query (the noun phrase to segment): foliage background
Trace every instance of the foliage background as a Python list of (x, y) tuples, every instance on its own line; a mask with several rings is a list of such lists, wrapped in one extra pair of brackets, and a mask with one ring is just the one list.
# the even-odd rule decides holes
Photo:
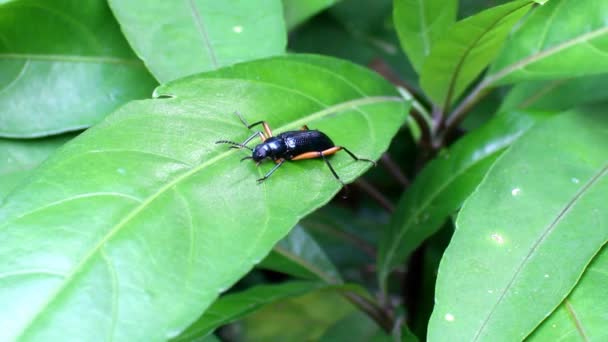
[[(605, 113), (608, 40), (608, 3), (600, 0), (500, 1), (414, 0), (208, 1), (0, 0), (0, 307), (1, 340), (361, 340), (603, 340), (606, 336), (605, 284), (608, 264), (604, 247), (608, 233), (608, 117)], [(222, 138), (241, 142), (251, 134), (233, 114), (237, 110), (250, 122), (266, 119), (277, 133), (307, 124), (363, 157), (379, 160), (375, 169), (339, 153), (330, 159), (343, 181), (353, 184), (343, 190), (319, 159), (287, 164), (260, 186), (255, 183), (271, 166), (237, 161), (246, 154), (214, 143)]]

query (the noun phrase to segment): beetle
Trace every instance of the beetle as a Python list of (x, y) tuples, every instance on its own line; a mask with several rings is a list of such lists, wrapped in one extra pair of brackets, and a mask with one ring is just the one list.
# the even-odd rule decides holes
[[(249, 129), (262, 124), (263, 131), (256, 131), (243, 142), (239, 143), (227, 140), (222, 140), (216, 141), (216, 144), (229, 144), (232, 148), (243, 149), (241, 148), (249, 149), (253, 155), (242, 158), (241, 161), (248, 159), (252, 159), (258, 165), (265, 159), (270, 159), (274, 161), (276, 165), (261, 178), (257, 180), (258, 184), (266, 180), (280, 167), (287, 161), (294, 161), (317, 158), (322, 158), (329, 168), (335, 179), (343, 185), (345, 185), (336, 172), (327, 157), (343, 150), (348, 154), (356, 161), (362, 161), (369, 162), (376, 166), (375, 161), (364, 158), (360, 158), (343, 146), (336, 146), (330, 138), (323, 132), (316, 130), (311, 130), (305, 124), (299, 131), (287, 131), (274, 136), (273, 135), (269, 125), (266, 121), (259, 121), (249, 125), (244, 118), (239, 112), (235, 112), (240, 121)], [(259, 137), (263, 143), (256, 145), (253, 149), (246, 145), (256, 137)]]

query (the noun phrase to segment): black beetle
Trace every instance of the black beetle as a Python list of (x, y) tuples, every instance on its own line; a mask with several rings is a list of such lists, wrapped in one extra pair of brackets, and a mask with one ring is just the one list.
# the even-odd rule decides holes
[[(259, 121), (249, 125), (239, 112), (234, 112), (243, 124), (249, 129), (258, 125), (263, 125), (263, 131), (257, 131), (249, 137), (242, 143), (225, 140), (216, 141), (216, 144), (224, 143), (232, 145), (231, 148), (245, 148), (252, 151), (252, 155), (241, 159), (241, 160), (252, 159), (258, 164), (266, 158), (273, 160), (276, 164), (264, 177), (257, 180), (258, 182), (262, 182), (267, 179), (286, 161), (293, 161), (316, 158), (322, 158), (325, 162), (336, 179), (343, 185), (344, 184), (326, 157), (332, 155), (341, 150), (345, 151), (356, 161), (364, 161), (369, 162), (375, 165), (376, 163), (372, 160), (358, 157), (345, 147), (341, 146), (336, 146), (326, 134), (317, 130), (310, 130), (306, 125), (300, 130), (283, 132), (274, 137), (270, 128), (266, 121)], [(252, 148), (248, 147), (247, 144), (258, 135), (263, 142)]]

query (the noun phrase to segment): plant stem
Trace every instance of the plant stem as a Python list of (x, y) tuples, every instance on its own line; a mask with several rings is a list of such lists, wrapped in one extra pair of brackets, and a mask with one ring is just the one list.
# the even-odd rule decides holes
[(404, 188), (409, 186), (410, 182), (406, 176), (401, 170), (400, 168), (388, 153), (388, 151), (381, 156), (380, 161), (382, 164), (398, 183), (404, 187)]
[(339, 229), (333, 227), (329, 224), (320, 222), (312, 222), (309, 224), (305, 224), (306, 229), (315, 229), (319, 231), (330, 234), (343, 240), (357, 248), (367, 255), (373, 260), (376, 258), (377, 252), (376, 248), (371, 244), (365, 240), (352, 233)]
[(360, 178), (355, 181), (356, 185), (373, 199), (383, 208), (390, 213), (394, 213), (395, 207), (388, 198), (387, 198), (372, 184), (361, 178)]
[(383, 330), (389, 334), (392, 332), (394, 325), (394, 320), (388, 312), (381, 307), (376, 303), (368, 299), (353, 292), (347, 291), (343, 292), (343, 294), (347, 299), (376, 322)]

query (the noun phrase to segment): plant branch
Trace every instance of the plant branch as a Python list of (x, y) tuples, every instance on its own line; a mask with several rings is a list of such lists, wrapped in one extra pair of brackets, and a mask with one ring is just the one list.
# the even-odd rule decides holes
[(376, 258), (377, 252), (376, 248), (371, 244), (365, 240), (352, 233), (339, 229), (335, 228), (330, 225), (326, 223), (318, 222), (312, 222), (303, 225), (307, 229), (315, 229), (319, 231), (330, 234), (343, 240), (357, 248), (370, 257), (372, 260)]
[(351, 291), (345, 291), (341, 294), (346, 298), (352, 303), (376, 322), (383, 330), (389, 334), (392, 332), (395, 323), (393, 318), (386, 310), (381, 307), (376, 303), (365, 297)]
[(362, 178), (360, 178), (355, 181), (356, 185), (373, 199), (382, 207), (390, 213), (394, 212), (395, 208), (394, 204), (387, 198), (372, 184), (368, 182)]
[(385, 169), (390, 173), (397, 182), (405, 188), (409, 186), (410, 182), (405, 174), (401, 170), (400, 168), (387, 152), (386, 152), (381, 156), (380, 161)]

